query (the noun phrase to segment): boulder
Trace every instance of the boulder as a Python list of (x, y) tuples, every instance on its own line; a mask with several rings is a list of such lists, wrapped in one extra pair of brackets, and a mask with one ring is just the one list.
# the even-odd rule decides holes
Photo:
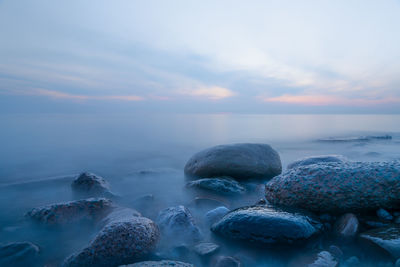
[(391, 225), (391, 226), (380, 228), (370, 230), (361, 234), (360, 235), (360, 239), (364, 241), (371, 242), (377, 246), (385, 250), (389, 253), (395, 258), (400, 258), (400, 227), (396, 225)]
[(236, 209), (228, 213), (219, 221), (212, 225), (211, 230), (215, 233), (227, 238), (245, 241), (262, 243), (267, 244), (289, 244), (304, 241), (320, 233), (322, 228), (321, 224), (313, 218), (299, 213), (292, 213), (265, 206), (250, 206)]
[(241, 265), (240, 261), (238, 259), (228, 256), (218, 256), (214, 261), (212, 265), (212, 267), (240, 267)]
[(109, 184), (104, 178), (89, 172), (83, 172), (72, 182), (71, 186), (73, 190), (77, 193), (84, 195), (91, 196), (103, 196), (111, 194), (110, 192), (110, 188)]
[(220, 246), (216, 244), (208, 242), (202, 242), (204, 243), (200, 243), (195, 246), (194, 247), (194, 252), (198, 255), (203, 257), (205, 256), (209, 256), (216, 253), (219, 250)]
[(0, 266), (36, 266), (36, 261), (39, 255), (40, 251), (38, 246), (30, 242), (14, 242), (4, 245), (0, 245)]
[(393, 220), (393, 216), (387, 211), (385, 209), (379, 208), (381, 209), (378, 209), (376, 213), (378, 217), (379, 218), (384, 221), (391, 221)]
[(177, 261), (167, 260), (164, 260), (160, 261), (145, 261), (127, 265), (122, 265), (119, 267), (194, 267), (194, 265), (187, 263)]
[(212, 224), (223, 217), (223, 216), (229, 212), (229, 209), (224, 206), (219, 206), (221, 207), (218, 207), (209, 211), (205, 214), (205, 221), (210, 225)]
[(162, 233), (166, 238), (172, 242), (179, 242), (181, 241), (191, 243), (195, 242), (201, 239), (202, 235), (197, 225), (196, 224), (192, 215), (188, 209), (181, 205), (179, 206), (166, 208), (160, 212), (156, 221)]
[(400, 161), (392, 162), (356, 162), (334, 163), (324, 163), (309, 165), (291, 169), (269, 181), (266, 185), (266, 199), (273, 204), (301, 208), (319, 212), (338, 213), (375, 210), (382, 207), (389, 209), (398, 207), (400, 200)]
[(288, 169), (296, 168), (301, 166), (305, 166), (318, 163), (337, 162), (341, 163), (346, 161), (346, 158), (341, 155), (320, 155), (316, 156), (306, 157), (295, 161), (291, 163), (287, 166), (287, 170)]
[(359, 228), (359, 222), (357, 218), (354, 214), (350, 213), (349, 213), (342, 215), (336, 222), (334, 226), (334, 234), (339, 237), (342, 238), (346, 239), (355, 237), (357, 235)]
[(117, 207), (111, 211), (109, 214), (100, 221), (99, 225), (104, 226), (112, 222), (115, 222), (127, 220), (131, 219), (133, 217), (137, 217), (142, 216), (139, 212), (133, 209), (122, 207)]
[(240, 195), (244, 193), (245, 193), (246, 189), (236, 181), (228, 177), (222, 177), (218, 178), (205, 178), (189, 182), (186, 185), (187, 188), (199, 189), (208, 191), (212, 192), (216, 194), (227, 195)]
[(281, 173), (282, 169), (281, 161), (278, 153), (270, 146), (266, 144), (232, 144), (228, 145), (221, 145), (210, 148), (197, 153), (186, 163), (184, 171), (187, 177), (207, 178), (214, 177), (228, 176), (238, 180), (252, 179), (254, 178), (269, 179)]
[(108, 224), (101, 230), (90, 244), (79, 252), (66, 259), (63, 266), (67, 267), (80, 266), (116, 266), (131, 263), (139, 260), (154, 251), (159, 239), (159, 231), (157, 225), (149, 219), (144, 217), (134, 217), (121, 221), (112, 222)]
[(89, 199), (66, 202), (53, 204), (45, 206), (34, 208), (25, 215), (30, 218), (34, 221), (40, 223), (48, 225), (61, 225), (85, 221), (96, 221), (102, 218), (112, 211), (114, 207), (111, 201), (107, 199), (103, 198), (89, 198)]
[(306, 254), (302, 254), (291, 261), (288, 265), (290, 267), (335, 267), (339, 265), (339, 262), (330, 252), (326, 251), (321, 251), (317, 253)]

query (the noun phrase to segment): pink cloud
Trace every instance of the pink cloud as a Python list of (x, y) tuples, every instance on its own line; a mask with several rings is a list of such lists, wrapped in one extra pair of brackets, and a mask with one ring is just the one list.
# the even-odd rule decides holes
[(144, 98), (140, 96), (132, 95), (112, 95), (98, 96), (82, 95), (65, 93), (57, 91), (50, 90), (44, 89), (35, 89), (35, 90), (27, 92), (24, 93), (26, 94), (37, 95), (46, 96), (54, 98), (66, 99), (79, 100), (112, 100), (133, 101), (139, 101), (144, 100)]

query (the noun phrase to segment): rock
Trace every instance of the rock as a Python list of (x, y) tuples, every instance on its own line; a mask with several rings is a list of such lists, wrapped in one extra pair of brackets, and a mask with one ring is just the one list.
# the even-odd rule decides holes
[(133, 217), (140, 217), (141, 215), (138, 211), (128, 208), (119, 207), (117, 208), (116, 208), (110, 213), (100, 221), (100, 225), (104, 226), (112, 222), (122, 221), (126, 220), (130, 220)]
[(164, 260), (160, 261), (145, 261), (127, 265), (122, 265), (119, 267), (194, 267), (194, 265), (187, 263), (177, 261), (167, 260)]
[(218, 200), (217, 199), (209, 198), (196, 197), (189, 205), (191, 207), (195, 207), (200, 209), (204, 209), (215, 208), (221, 206), (229, 206), (228, 204)]
[(36, 266), (35, 260), (39, 257), (40, 250), (38, 246), (30, 242), (15, 242), (4, 245), (0, 245), (0, 266)]
[(328, 250), (335, 258), (337, 260), (340, 262), (340, 261), (343, 257), (344, 254), (342, 250), (338, 247), (334, 245), (330, 245), (332, 246), (329, 246), (329, 250)]
[(110, 200), (103, 198), (89, 198), (89, 199), (66, 202), (53, 204), (32, 209), (32, 210), (25, 215), (29, 217), (33, 220), (37, 222), (49, 225), (60, 225), (79, 222), (86, 221), (96, 221), (102, 218), (112, 211), (113, 207), (112, 203)]
[(158, 228), (154, 222), (144, 217), (132, 217), (131, 219), (118, 222), (112, 222), (103, 228), (89, 245), (89, 246), (77, 253), (72, 255), (64, 261), (64, 266), (118, 266), (118, 265), (131, 263), (151, 253), (155, 248), (159, 239), (159, 232)]
[(83, 172), (72, 182), (71, 186), (74, 191), (78, 193), (90, 196), (103, 196), (106, 194), (110, 194), (110, 187), (108, 182), (103, 178), (92, 173), (84, 172)]
[(346, 267), (361, 267), (361, 263), (359, 259), (357, 258), (359, 257), (353, 256), (349, 258), (345, 261), (343, 265)]
[(304, 166), (292, 169), (270, 180), (266, 185), (266, 198), (271, 204), (295, 207), (318, 212), (322, 211), (330, 213), (338, 213), (375, 210), (381, 207), (389, 209), (397, 207), (400, 200), (400, 161), (392, 162), (357, 162), (335, 163), (323, 163)]
[(290, 261), (288, 265), (290, 267), (334, 267), (338, 266), (339, 263), (332, 254), (327, 251), (322, 251), (318, 253), (306, 254), (302, 254)]
[(256, 205), (266, 205), (267, 203), (268, 202), (264, 199), (262, 199), (258, 200), (255, 204)]
[(193, 217), (188, 209), (181, 205), (174, 207), (170, 207), (160, 212), (157, 219), (157, 223), (161, 231), (165, 237), (173, 242), (178, 242), (182, 241), (191, 243), (199, 240), (203, 237), (201, 233), (195, 222)]
[(291, 169), (296, 168), (301, 166), (305, 166), (318, 163), (336, 162), (341, 163), (347, 161), (345, 157), (341, 155), (318, 155), (320, 156), (315, 156), (307, 157), (297, 160), (291, 163), (287, 166), (287, 169)]
[(391, 221), (393, 220), (393, 216), (387, 211), (385, 209), (379, 208), (381, 209), (378, 209), (376, 213), (378, 217), (382, 220), (387, 221)]
[(239, 260), (229, 256), (220, 256), (218, 257), (217, 257), (212, 266), (215, 267), (240, 267), (241, 265), (240, 261)]
[(231, 239), (269, 244), (290, 244), (299, 241), (304, 241), (320, 233), (322, 226), (320, 223), (308, 216), (297, 213), (291, 213), (264, 206), (251, 206), (237, 209), (232, 211), (227, 214), (219, 221), (212, 225), (211, 230), (215, 233)]
[(187, 162), (184, 171), (187, 177), (207, 178), (214, 177), (228, 176), (238, 180), (243, 180), (253, 178), (259, 178), (268, 179), (280, 174), (282, 170), (281, 161), (278, 153), (270, 146), (266, 144), (231, 144), (229, 145), (221, 145), (210, 148), (197, 153)]
[(236, 181), (228, 177), (222, 177), (220, 178), (205, 178), (189, 182), (186, 185), (186, 187), (200, 189), (210, 191), (217, 194), (226, 195), (240, 195), (244, 193), (245, 193), (246, 189)]
[(397, 259), (395, 263), (395, 267), (400, 267), (400, 259)]
[(391, 226), (380, 228), (370, 230), (361, 234), (360, 235), (360, 239), (364, 241), (372, 242), (374, 244), (390, 253), (394, 258), (400, 258), (400, 227), (396, 225)]
[(152, 194), (148, 194), (137, 198), (133, 201), (133, 205), (134, 207), (139, 209), (142, 208), (147, 208), (152, 205), (153, 205), (154, 201), (154, 195)]
[(210, 225), (212, 224), (223, 217), (223, 216), (229, 212), (229, 209), (224, 206), (219, 206), (221, 207), (218, 207), (209, 211), (205, 214), (205, 218), (206, 222)]
[(357, 235), (359, 228), (359, 222), (357, 218), (354, 214), (350, 213), (349, 213), (342, 215), (336, 222), (334, 226), (334, 232), (336, 236), (346, 239), (355, 237)]
[(220, 246), (216, 244), (207, 242), (203, 242), (205, 243), (200, 243), (195, 246), (194, 249), (195, 253), (199, 255), (200, 256), (209, 256), (216, 253), (219, 250)]

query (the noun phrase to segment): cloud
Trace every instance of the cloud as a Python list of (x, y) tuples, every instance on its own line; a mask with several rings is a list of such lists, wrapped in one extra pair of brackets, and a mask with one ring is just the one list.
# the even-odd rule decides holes
[(204, 87), (193, 89), (188, 89), (180, 90), (179, 89), (178, 94), (186, 95), (196, 97), (204, 98), (214, 100), (218, 100), (231, 97), (237, 95), (232, 91), (226, 88), (217, 86), (211, 86), (209, 87)]

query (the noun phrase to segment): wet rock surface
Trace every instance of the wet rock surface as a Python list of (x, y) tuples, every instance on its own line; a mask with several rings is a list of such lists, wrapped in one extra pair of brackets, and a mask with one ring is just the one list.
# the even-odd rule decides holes
[(322, 163), (305, 166), (292, 169), (270, 180), (266, 185), (266, 198), (271, 204), (295, 207), (316, 211), (332, 212), (337, 213), (342, 212), (366, 211), (375, 210), (382, 207), (387, 209), (396, 208), (400, 200), (400, 161), (392, 162), (368, 162)]
[(400, 227), (396, 225), (380, 228), (370, 230), (359, 235), (361, 240), (371, 242), (377, 246), (385, 250), (389, 253), (395, 258), (400, 258)]
[(87, 172), (83, 172), (72, 182), (71, 186), (74, 191), (78, 193), (83, 194), (90, 196), (101, 196), (105, 194), (111, 194), (110, 191), (110, 186), (108, 182), (102, 177), (92, 173)]
[(321, 252), (310, 254), (305, 254), (301, 255), (290, 262), (288, 266), (291, 267), (335, 267), (339, 265), (339, 263), (331, 253), (327, 251), (319, 251)]
[(96, 221), (102, 218), (112, 211), (114, 206), (110, 200), (103, 198), (89, 198), (89, 199), (66, 202), (53, 204), (32, 209), (25, 215), (36, 222), (48, 225), (60, 225), (85, 221)]
[(295, 161), (291, 163), (287, 166), (287, 169), (291, 169), (296, 168), (301, 166), (305, 166), (313, 164), (322, 163), (333, 162), (337, 162), (341, 163), (347, 161), (345, 157), (341, 155), (319, 155), (317, 156), (312, 156), (303, 158)]
[(205, 214), (205, 219), (207, 224), (211, 224), (222, 218), (223, 216), (229, 212), (229, 209), (224, 206), (219, 206), (221, 207), (218, 207), (209, 211)]
[(177, 242), (182, 241), (191, 243), (200, 240), (202, 237), (200, 230), (196, 224), (194, 219), (192, 215), (188, 209), (181, 205), (174, 207), (170, 207), (161, 211), (158, 216), (156, 221), (161, 231), (166, 238), (170, 238), (173, 242)]
[(37, 262), (36, 261), (39, 255), (40, 249), (38, 246), (30, 242), (16, 242), (12, 243), (0, 245), (0, 265), (5, 267), (10, 266), (36, 266)]
[(282, 170), (281, 161), (278, 153), (270, 146), (266, 144), (232, 144), (228, 145), (223, 145), (212, 147), (197, 153), (186, 163), (184, 171), (188, 177), (196, 177), (205, 178), (227, 176), (240, 180), (248, 179), (261, 178), (268, 179), (280, 174)]
[(223, 177), (219, 178), (205, 178), (189, 182), (186, 185), (187, 188), (198, 189), (210, 191), (217, 194), (226, 195), (240, 195), (246, 192), (246, 189), (236, 181), (228, 177)]
[(359, 222), (356, 215), (355, 215), (351, 213), (347, 213), (339, 217), (334, 226), (334, 234), (339, 237), (344, 238), (352, 238), (356, 236), (359, 230)]
[(160, 261), (145, 261), (127, 265), (122, 265), (119, 267), (193, 267), (195, 266), (191, 264), (178, 261), (167, 260), (164, 260)]
[(194, 252), (198, 254), (200, 256), (209, 256), (215, 253), (219, 250), (220, 246), (216, 244), (208, 242), (203, 242), (205, 243), (200, 243), (194, 246)]
[(297, 213), (291, 213), (269, 207), (257, 206), (251, 206), (234, 210), (225, 215), (222, 219), (215, 223), (211, 228), (212, 231), (227, 238), (239, 240), (269, 244), (290, 244), (299, 241), (304, 241), (320, 233), (322, 226), (318, 221), (307, 216)]
[(150, 253), (153, 252), (159, 240), (160, 233), (156, 224), (148, 218), (142, 217), (133, 217), (131, 218), (116, 222), (112, 222), (105, 226), (96, 236), (89, 246), (77, 253), (72, 255), (64, 262), (63, 266), (118, 266), (118, 265), (131, 263), (139, 260)]

